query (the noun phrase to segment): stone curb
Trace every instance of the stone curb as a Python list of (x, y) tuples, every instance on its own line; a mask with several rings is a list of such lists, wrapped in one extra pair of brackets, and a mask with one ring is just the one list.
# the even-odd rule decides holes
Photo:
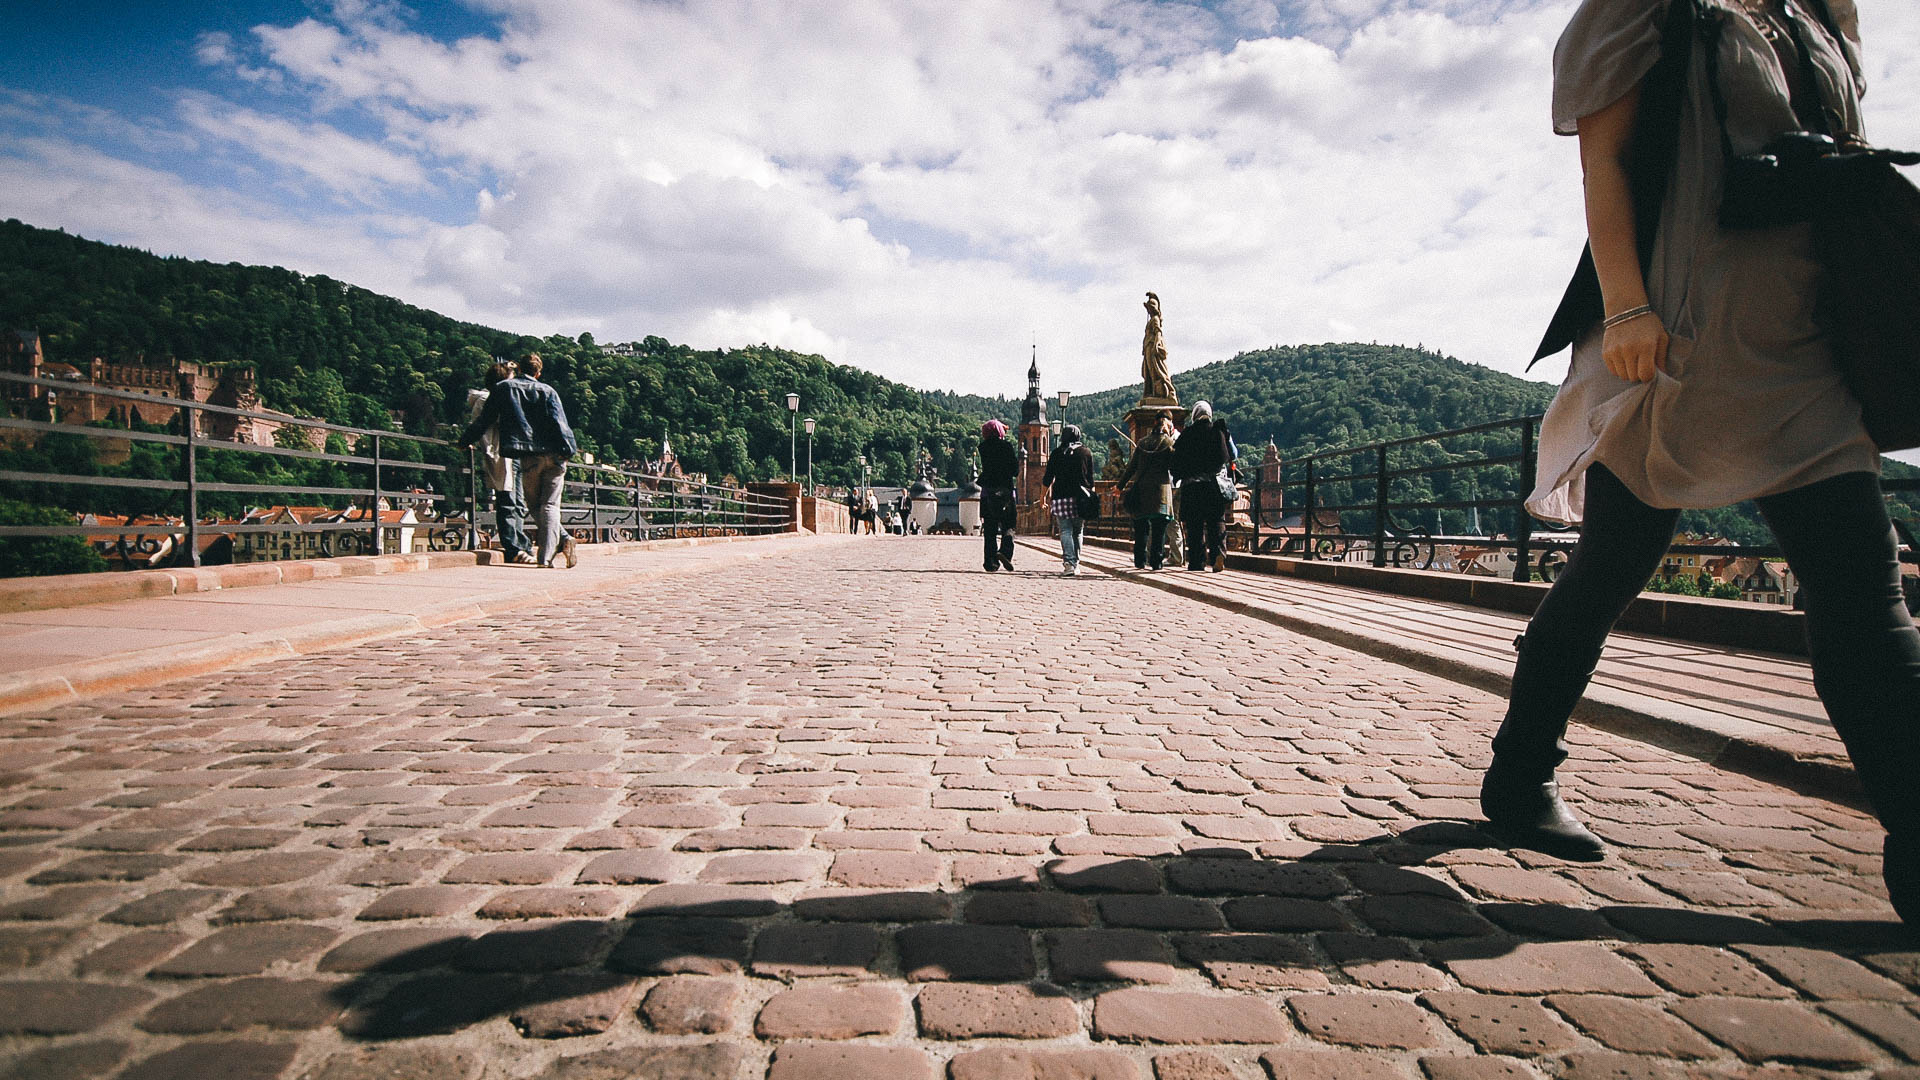
[[(1572, 718), (1589, 726), (1662, 747), (1724, 769), (1864, 809), (1867, 805), (1852, 766), (1844, 755), (1800, 752), (1780, 744), (1777, 733), (1762, 725), (1679, 703), (1606, 686), (1593, 686), (1576, 709)], [(1167, 576), (1138, 576), (1124, 570), (1087, 563), (1104, 573), (1200, 602), (1504, 697), (1511, 689), (1511, 664), (1494, 664), (1482, 657), (1437, 647), (1428, 641), (1375, 630), (1361, 632), (1328, 620), (1239, 600)], [(1051, 553), (1052, 549), (1021, 538), (1022, 545)], [(1124, 550), (1110, 542), (1094, 545), (1109, 550)]]
[[(62, 705), (96, 695), (124, 692), (257, 663), (356, 645), (377, 639), (554, 602), (575, 596), (703, 570), (702, 566), (646, 567), (568, 585), (563, 574), (548, 578), (551, 583), (485, 598), (450, 601), (407, 614), (363, 614), (325, 620), (274, 632), (234, 634), (208, 641), (159, 647), (83, 663), (63, 665), (59, 671), (30, 671), (0, 676), (0, 716)], [(662, 548), (791, 538), (796, 534), (784, 533), (762, 538), (698, 538), (605, 545), (596, 557)], [(324, 576), (350, 576), (435, 568), (389, 564), (387, 568)], [(738, 562), (772, 557), (776, 551), (740, 551)], [(474, 553), (462, 552), (465, 561), (442, 562), (442, 566), (475, 565)], [(368, 557), (368, 561), (411, 560), (422, 556)], [(831, 535), (808, 542), (838, 542)], [(186, 593), (214, 590), (190, 587)], [(583, 557), (593, 549), (582, 544)]]
[[(436, 552), (294, 560), (223, 566), (0, 579), (0, 613), (47, 610), (137, 599), (306, 582), (334, 578), (400, 573), (496, 563), (501, 553), (490, 550)], [(602, 557), (636, 551), (757, 540), (767, 537), (691, 537), (579, 545), (582, 557)]]

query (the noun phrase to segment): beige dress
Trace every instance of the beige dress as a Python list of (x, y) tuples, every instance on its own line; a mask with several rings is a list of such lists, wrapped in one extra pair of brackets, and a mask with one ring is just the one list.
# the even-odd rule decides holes
[[(1842, 384), (1826, 341), (1811, 320), (1818, 274), (1807, 225), (1725, 232), (1715, 224), (1723, 166), (1719, 129), (1706, 81), (1705, 49), (1712, 36), (1703, 29), (1697, 36), (1680, 123), (1676, 162), (1648, 275), (1649, 300), (1671, 335), (1667, 370), (1648, 384), (1625, 381), (1606, 371), (1598, 325), (1576, 342), (1569, 371), (1541, 425), (1537, 485), (1526, 504), (1535, 517), (1564, 524), (1582, 520), (1585, 468), (1595, 461), (1608, 467), (1643, 503), (1662, 508), (1708, 508), (1793, 489), (1842, 473), (1878, 470), (1878, 454), (1861, 423), (1859, 405)], [(1575, 134), (1578, 120), (1618, 100), (1643, 77), (1659, 57), (1667, 0), (1584, 0), (1555, 48), (1553, 118), (1556, 133)], [(1799, 73), (1790, 39), (1784, 59), (1737, 0), (1703, 0), (1724, 15), (1718, 59), (1734, 153), (1756, 152), (1776, 134), (1800, 127), (1791, 108), (1788, 72)], [(1851, 131), (1859, 133), (1861, 80), (1855, 41), (1835, 41), (1797, 0), (1787, 1), (1817, 68), (1820, 94)], [(1833, 12), (1847, 34), (1853, 33), (1852, 4), (1835, 0)]]

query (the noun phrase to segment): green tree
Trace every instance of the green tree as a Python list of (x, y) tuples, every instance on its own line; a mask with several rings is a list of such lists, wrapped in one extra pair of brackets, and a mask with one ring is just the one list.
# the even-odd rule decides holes
[[(100, 572), (108, 568), (106, 562), (83, 538), (76, 536), (0, 538), (0, 565), (6, 565), (15, 576), (38, 576)], [(53, 508), (31, 505), (12, 499), (0, 498), (0, 526), (72, 526), (76, 520), (74, 515)]]

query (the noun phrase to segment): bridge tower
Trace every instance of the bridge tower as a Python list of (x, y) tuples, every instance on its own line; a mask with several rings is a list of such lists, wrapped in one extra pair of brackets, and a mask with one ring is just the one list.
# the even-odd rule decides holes
[(1035, 503), (1045, 504), (1048, 495), (1041, 482), (1050, 451), (1050, 433), (1044, 400), (1041, 395), (1036, 343), (1028, 375), (1029, 389), (1021, 408), (1021, 417), (1017, 432), (1018, 445), (1022, 455), (1018, 498), (1023, 506)]

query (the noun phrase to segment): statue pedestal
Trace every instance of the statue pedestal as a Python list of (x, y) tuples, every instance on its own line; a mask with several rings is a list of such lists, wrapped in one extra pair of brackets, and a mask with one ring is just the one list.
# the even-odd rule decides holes
[(1164, 417), (1171, 418), (1177, 431), (1183, 429), (1189, 414), (1188, 410), (1178, 404), (1177, 400), (1169, 398), (1144, 398), (1126, 414), (1130, 435), (1135, 445), (1159, 424), (1160, 419)]

